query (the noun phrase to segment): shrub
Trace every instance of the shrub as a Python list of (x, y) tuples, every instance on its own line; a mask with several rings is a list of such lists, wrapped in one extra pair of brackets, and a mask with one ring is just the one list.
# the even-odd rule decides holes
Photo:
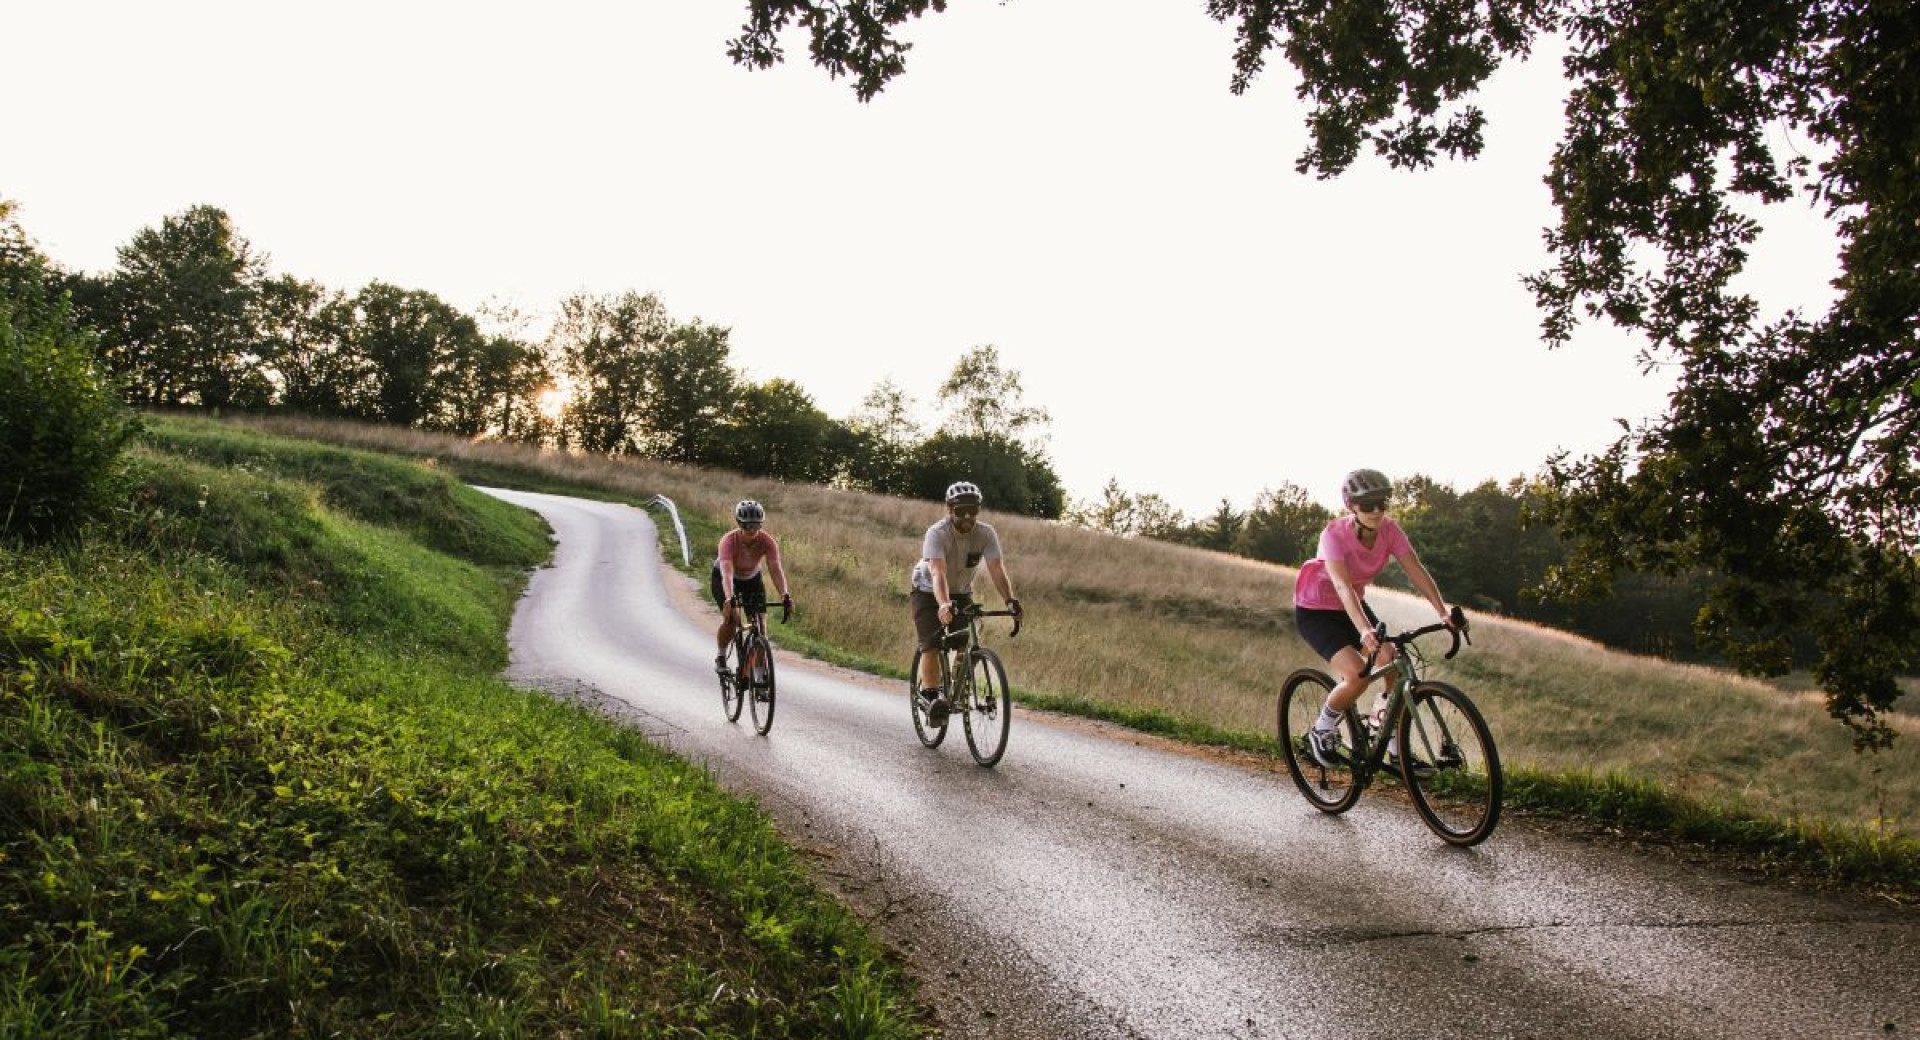
[(29, 540), (46, 540), (71, 532), (105, 502), (122, 449), (137, 430), (137, 422), (119, 403), (112, 384), (103, 371), (91, 336), (75, 324), (63, 300), (51, 308), (39, 308), (15, 293), (0, 294), (0, 533)]

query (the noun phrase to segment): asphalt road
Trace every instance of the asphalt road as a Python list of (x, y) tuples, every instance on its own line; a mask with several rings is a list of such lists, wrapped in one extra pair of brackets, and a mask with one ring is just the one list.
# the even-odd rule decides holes
[[(1509, 818), (1488, 844), (1466, 851), (1443, 846), (1392, 791), (1371, 790), (1354, 811), (1332, 818), (1308, 808), (1284, 773), (1103, 727), (1016, 709), (1007, 757), (992, 771), (973, 764), (957, 722), (941, 749), (923, 749), (912, 732), (903, 684), (782, 655), (777, 718), (767, 738), (725, 721), (711, 667), (716, 612), (689, 580), (660, 563), (653, 521), (633, 508), (552, 496), (492, 491), (543, 514), (559, 538), (554, 565), (536, 572), (511, 628), (513, 679), (597, 700), (767, 808), (789, 839), (810, 853), (822, 880), (863, 912), (908, 959), (951, 1037), (1427, 1037), (1732, 1038), (1920, 1035), (1920, 915), (1869, 895), (1815, 892), (1753, 877), (1712, 858), (1638, 847)], [(1018, 695), (1021, 651), (1000, 629), (999, 647)], [(1030, 624), (1045, 625), (1045, 591), (1029, 589)], [(912, 648), (904, 604), (900, 616), (903, 656)]]

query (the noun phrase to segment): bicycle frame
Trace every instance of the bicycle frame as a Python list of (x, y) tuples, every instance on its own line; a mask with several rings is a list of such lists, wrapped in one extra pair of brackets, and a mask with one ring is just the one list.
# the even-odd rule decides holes
[[(1419, 665), (1425, 658), (1415, 643), (1421, 636), (1449, 628), (1442, 624), (1431, 625), (1396, 636), (1388, 636), (1386, 625), (1380, 622), (1374, 630), (1382, 646), (1393, 645), (1396, 650), (1393, 660), (1377, 668), (1369, 667), (1365, 674), (1370, 681), (1385, 678), (1390, 682), (1386, 693), (1386, 709), (1376, 730), (1369, 719), (1362, 724), (1369, 730), (1367, 748), (1356, 769), (1356, 782), (1366, 784), (1381, 769), (1401, 717), (1408, 709), (1410, 690), (1420, 682)], [(1464, 614), (1456, 607), (1452, 618), (1456, 627), (1452, 628), (1453, 644), (1444, 656), (1450, 659), (1458, 653), (1465, 628)], [(1451, 741), (1452, 735), (1443, 729), (1441, 737)]]
[(971, 667), (971, 656), (980, 645), (980, 620), (989, 617), (1013, 617), (1013, 625), (1009, 638), (1016, 638), (1021, 624), (1021, 616), (1008, 610), (988, 611), (976, 605), (970, 605), (959, 614), (969, 622), (964, 629), (952, 629), (943, 634), (939, 652), (946, 656), (948, 681), (943, 692), (952, 707), (964, 711), (970, 708), (973, 671)]

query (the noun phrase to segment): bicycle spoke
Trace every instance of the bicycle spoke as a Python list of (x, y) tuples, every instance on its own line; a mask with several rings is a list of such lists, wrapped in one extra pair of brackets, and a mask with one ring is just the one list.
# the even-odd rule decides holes
[(963, 724), (970, 750), (979, 765), (991, 767), (1004, 755), (1010, 727), (1011, 703), (1004, 668), (999, 658), (990, 650), (978, 648), (969, 655), (971, 680), (963, 683)]
[[(1314, 669), (1303, 669), (1290, 675), (1283, 685), (1277, 708), (1277, 737), (1284, 752), (1289, 772), (1300, 791), (1316, 808), (1329, 813), (1343, 812), (1356, 802), (1360, 793), (1351, 764), (1338, 763), (1330, 767), (1316, 760), (1308, 741), (1310, 732), (1333, 685), (1331, 677)], [(1341, 727), (1343, 751), (1349, 761), (1363, 752), (1360, 727), (1350, 711)]]
[(1406, 771), (1413, 803), (1427, 825), (1450, 844), (1475, 845), (1490, 835), (1497, 823), (1501, 805), (1503, 779), (1497, 752), (1485, 721), (1466, 694), (1443, 682), (1423, 682), (1411, 689), (1409, 710), (1399, 729), (1401, 755), (1408, 756)]

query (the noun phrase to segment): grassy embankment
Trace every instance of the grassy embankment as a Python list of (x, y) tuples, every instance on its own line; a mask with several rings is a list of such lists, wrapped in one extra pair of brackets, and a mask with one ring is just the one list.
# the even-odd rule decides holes
[[(1893, 720), (1906, 737), (1888, 754), (1856, 756), (1844, 729), (1824, 715), (1819, 696), (1715, 670), (1623, 654), (1557, 631), (1495, 617), (1477, 618), (1474, 645), (1451, 663), (1433, 659), (1428, 674), (1465, 688), (1490, 718), (1510, 775), (1509, 805), (1747, 851), (1759, 865), (1778, 863), (1907, 891), (1920, 891), (1920, 732), (1906, 713)], [(1321, 664), (1293, 633), (1290, 615), (1294, 570), (1162, 543), (1124, 540), (1040, 521), (991, 514), (1008, 547), (1010, 569), (1032, 616), (1017, 642), (998, 641), (1022, 703), (1097, 717), (1188, 740), (1270, 752), (1275, 693), (1287, 671)], [(905, 576), (925, 526), (940, 514), (936, 505), (648, 462), (536, 451), (512, 445), (470, 443), (364, 425), (276, 423), (294, 433), (435, 458), (472, 479), (640, 501), (660, 492), (676, 500), (695, 543), (693, 571), (702, 577), (734, 500), (751, 496), (768, 503), (803, 611), (780, 634), (783, 644), (880, 674), (903, 675), (911, 646), (904, 605)], [(1424, 606), (1383, 590), (1374, 597), (1387, 619), (1419, 620)]]
[(843, 908), (821, 895), (757, 809), (719, 793), (709, 776), (586, 712), (501, 684), (505, 626), (527, 569), (549, 555), (538, 519), (472, 491), (430, 465), (194, 421), (161, 418), (133, 455), (129, 507), (74, 548), (0, 548), (0, 1037), (635, 1037), (911, 1036), (920, 1032), (909, 988)]

